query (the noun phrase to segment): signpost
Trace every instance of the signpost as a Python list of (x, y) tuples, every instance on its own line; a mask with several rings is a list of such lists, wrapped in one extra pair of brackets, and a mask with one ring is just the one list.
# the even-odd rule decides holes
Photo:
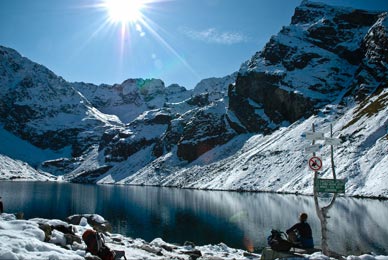
[[(312, 141), (311, 147), (307, 148), (306, 146), (305, 150), (312, 153), (313, 155), (308, 161), (310, 169), (314, 171), (314, 199), (316, 211), (319, 219), (321, 223), (321, 235), (322, 233), (321, 243), (322, 251), (325, 255), (330, 256), (330, 252), (327, 240), (328, 240), (328, 211), (333, 205), (336, 199), (338, 193), (345, 193), (345, 180), (341, 179), (336, 179), (336, 175), (334, 161), (334, 157), (333, 146), (341, 143), (339, 138), (333, 138), (332, 124), (330, 127), (330, 137), (325, 138), (323, 133), (315, 132), (315, 127), (313, 123), (312, 128), (312, 132), (307, 132), (302, 135), (308, 140)], [(324, 140), (326, 145), (330, 145), (331, 155), (331, 167), (332, 171), (333, 179), (322, 179), (318, 178), (319, 171), (322, 167), (322, 160), (314, 154), (322, 147), (319, 144), (315, 144), (315, 141)], [(330, 203), (324, 207), (321, 208), (319, 204), (318, 195), (319, 192), (334, 193)]]
[(323, 179), (317, 178), (315, 182), (315, 187), (318, 192), (335, 193), (345, 193), (345, 184), (346, 180), (344, 179)]
[(323, 140), (325, 140), (325, 144), (328, 145), (340, 145), (341, 143), (340, 139), (336, 138), (329, 138), (327, 137)]
[(308, 153), (314, 153), (319, 151), (322, 147), (323, 146), (319, 144), (315, 144), (313, 145), (309, 145), (304, 147), (305, 151)]
[(318, 132), (314, 132), (314, 131), (312, 132), (305, 132), (304, 134), (306, 139), (309, 140), (324, 140), (324, 133)]

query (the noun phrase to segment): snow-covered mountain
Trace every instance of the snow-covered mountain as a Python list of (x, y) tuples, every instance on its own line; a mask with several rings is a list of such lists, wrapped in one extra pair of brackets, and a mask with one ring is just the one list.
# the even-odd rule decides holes
[[(347, 180), (346, 193), (352, 195), (388, 197), (388, 59), (388, 13), (370, 12), (303, 1), (296, 9), (290, 25), (286, 26), (249, 60), (243, 63), (239, 71), (223, 78), (204, 79), (192, 91), (176, 84), (166, 87), (160, 79), (129, 79), (120, 84), (99, 86), (83, 83), (68, 83), (42, 66), (32, 62), (8, 48), (0, 47), (0, 121), (4, 129), (0, 133), (17, 139), (15, 147), (26, 141), (38, 148), (48, 150), (47, 157), (34, 166), (40, 171), (51, 173), (73, 182), (112, 183), (139, 185), (157, 185), (189, 188), (287, 192), (312, 194), (312, 172), (308, 167), (308, 155), (303, 149), (311, 143), (301, 136), (315, 124), (317, 130), (329, 134), (329, 125), (333, 125), (334, 137), (340, 138), (342, 143), (335, 149), (336, 175)], [(331, 175), (329, 147), (323, 144), (318, 154), (323, 160), (322, 177)], [(1, 149), (0, 153), (12, 158), (24, 160), (7, 149)]]
[(72, 145), (72, 155), (78, 156), (93, 143), (98, 141), (104, 130), (116, 125), (122, 124), (116, 116), (103, 114), (91, 105), (72, 85), (56, 75), (43, 66), (35, 63), (22, 56), (12, 49), (1, 47), (0, 52), (0, 117), (3, 128), (36, 146), (40, 148), (58, 150)]
[[(36, 155), (28, 155), (22, 152), (16, 154), (15, 149), (7, 149), (4, 145), (0, 152), (14, 158), (24, 160), (43, 171), (47, 171), (56, 175), (71, 172), (78, 168), (88, 150), (94, 151), (94, 146), (99, 146), (100, 150), (107, 146), (104, 152), (107, 161), (120, 161), (127, 158), (131, 154), (149, 145), (158, 146), (154, 149), (156, 154), (167, 145), (166, 140), (176, 133), (166, 132), (167, 126), (174, 118), (178, 118), (179, 125), (183, 125), (195, 111), (214, 102), (220, 102), (227, 92), (228, 85), (235, 80), (237, 73), (220, 79), (215, 78), (204, 80), (198, 84), (194, 90), (187, 90), (177, 84), (165, 87), (163, 81), (156, 79), (128, 79), (121, 84), (96, 86), (92, 84), (67, 82), (44, 67), (31, 61), (9, 48), (1, 47), (0, 52), (1, 86), (1, 104), (0, 109), (2, 132), (3, 139), (24, 139), (37, 147), (45, 150), (49, 149), (46, 159), (40, 157), (40, 167)], [(29, 151), (21, 140), (17, 140), (19, 149)], [(119, 134), (119, 144), (115, 141), (113, 133)], [(103, 163), (103, 169), (110, 168)], [(128, 137), (125, 142), (122, 136)], [(161, 139), (162, 134), (167, 137)], [(97, 169), (102, 165), (97, 164)], [(189, 113), (184, 117), (180, 116)], [(211, 122), (206, 123), (211, 126)]]
[[(268, 132), (265, 122), (269, 119), (276, 123), (292, 123), (302, 117), (308, 117), (327, 104), (338, 104), (347, 95), (357, 96), (363, 93), (363, 97), (369, 96), (380, 85), (386, 83), (386, 59), (387, 55), (386, 28), (387, 19), (385, 14), (376, 13), (346, 8), (336, 8), (322, 4), (306, 1), (296, 9), (290, 25), (285, 27), (276, 35), (271, 38), (262, 51), (257, 53), (248, 61), (243, 64), (240, 70), (236, 85), (230, 92), (230, 107), (248, 130)], [(258, 125), (258, 121), (264, 123)]]
[(191, 92), (180, 86), (174, 85), (165, 88), (164, 83), (158, 79), (128, 79), (121, 84), (109, 85), (102, 85), (98, 86), (91, 84), (79, 83), (75, 83), (74, 87), (84, 95), (92, 104), (95, 107), (104, 113), (109, 114), (116, 115), (125, 123), (129, 123), (145, 111), (164, 107), (165, 103), (185, 100), (191, 96)]

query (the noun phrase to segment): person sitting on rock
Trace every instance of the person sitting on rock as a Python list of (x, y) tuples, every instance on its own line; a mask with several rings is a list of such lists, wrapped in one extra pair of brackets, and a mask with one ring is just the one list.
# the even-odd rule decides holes
[(290, 241), (296, 245), (301, 248), (313, 248), (314, 244), (312, 235), (312, 231), (310, 225), (306, 222), (308, 217), (309, 216), (305, 213), (301, 213), (299, 218), (300, 222), (294, 225), (286, 231)]

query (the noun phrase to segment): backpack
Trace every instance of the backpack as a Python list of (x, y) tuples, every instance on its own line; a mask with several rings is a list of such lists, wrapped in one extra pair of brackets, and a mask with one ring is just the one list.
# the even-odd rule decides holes
[(271, 235), (267, 238), (268, 244), (271, 248), (273, 250), (283, 252), (288, 252), (291, 248), (294, 245), (286, 239), (286, 234), (283, 232), (276, 230), (272, 230), (271, 233)]
[(114, 251), (111, 251), (104, 243), (102, 235), (95, 231), (90, 229), (88, 229), (83, 233), (82, 238), (85, 243), (87, 247), (86, 251), (87, 249), (91, 254), (99, 256), (102, 260), (114, 260), (115, 256), (115, 255)]

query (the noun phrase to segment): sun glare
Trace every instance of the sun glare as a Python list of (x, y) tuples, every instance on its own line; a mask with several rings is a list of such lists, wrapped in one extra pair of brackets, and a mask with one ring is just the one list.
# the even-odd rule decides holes
[(153, 14), (156, 10), (162, 10), (160, 3), (172, 0), (96, 0), (98, 3), (87, 6), (85, 6), (95, 8), (100, 12), (104, 13), (104, 17), (101, 19), (102, 23), (89, 38), (87, 42), (89, 42), (99, 34), (109, 32), (117, 32), (119, 37), (119, 64), (123, 65), (124, 61), (130, 53), (134, 53), (133, 48), (140, 48), (138, 44), (136, 46), (134, 39), (147, 39), (147, 41), (153, 40), (162, 47), (170, 52), (174, 58), (170, 59), (174, 62), (177, 61), (182, 64), (198, 78), (200, 77), (185, 59), (169, 42), (163, 35), (169, 35), (159, 24), (154, 22), (149, 16)]
[(109, 16), (109, 20), (114, 23), (119, 23), (123, 24), (130, 23), (134, 23), (141, 19), (142, 15), (142, 10), (144, 7), (144, 0), (105, 0), (104, 5), (107, 11)]

